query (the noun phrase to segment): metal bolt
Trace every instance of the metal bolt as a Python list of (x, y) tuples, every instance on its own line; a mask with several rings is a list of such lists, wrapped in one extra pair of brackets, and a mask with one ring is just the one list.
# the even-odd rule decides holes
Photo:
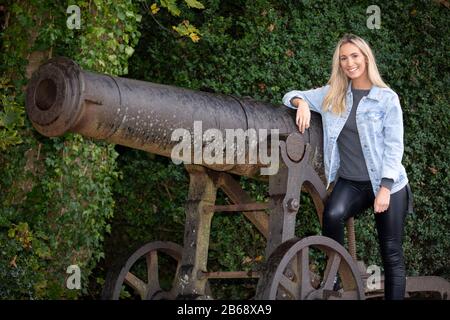
[(299, 208), (299, 201), (296, 199), (290, 198), (292, 199), (289, 199), (287, 203), (287, 207), (289, 211), (297, 211)]
[(285, 273), (284, 273), (286, 277), (290, 280), (293, 280), (294, 276), (294, 275), (291, 269), (286, 269)]

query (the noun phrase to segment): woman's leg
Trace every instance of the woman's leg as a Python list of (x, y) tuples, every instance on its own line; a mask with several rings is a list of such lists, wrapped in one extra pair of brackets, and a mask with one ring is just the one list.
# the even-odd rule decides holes
[(325, 205), (323, 220), (322, 234), (335, 240), (344, 246), (344, 227), (347, 219), (356, 215), (373, 205), (374, 198), (372, 188), (370, 182), (357, 182), (339, 178), (332, 192)]
[(389, 209), (385, 212), (375, 214), (376, 225), (377, 229), (380, 248), (385, 274), (385, 300), (394, 300), (403, 299), (405, 294), (406, 282), (405, 268), (402, 245), (403, 238), (404, 222), (407, 210), (407, 192), (406, 187), (391, 195)]

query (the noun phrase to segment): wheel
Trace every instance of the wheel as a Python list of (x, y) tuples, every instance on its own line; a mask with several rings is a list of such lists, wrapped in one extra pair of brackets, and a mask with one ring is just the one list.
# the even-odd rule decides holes
[[(266, 269), (258, 284), (256, 299), (273, 300), (277, 299), (308, 300), (347, 299), (356, 300), (365, 299), (363, 283), (359, 272), (349, 253), (337, 242), (329, 238), (321, 236), (313, 236), (301, 239), (294, 238), (283, 243), (271, 254), (267, 262)], [(337, 274), (342, 285), (342, 289), (335, 288), (335, 281)]]
[(129, 287), (143, 300), (148, 300), (175, 299), (175, 293), (171, 290), (174, 283), (166, 283), (163, 287), (160, 282), (160, 271), (165, 273), (164, 280), (169, 277), (168, 273), (174, 273), (173, 280), (175, 280), (179, 270), (183, 248), (177, 244), (170, 242), (155, 241), (143, 245), (127, 258), (119, 261), (111, 269), (108, 273), (105, 282), (105, 286), (102, 294), (102, 298), (116, 300), (120, 298), (123, 284)]

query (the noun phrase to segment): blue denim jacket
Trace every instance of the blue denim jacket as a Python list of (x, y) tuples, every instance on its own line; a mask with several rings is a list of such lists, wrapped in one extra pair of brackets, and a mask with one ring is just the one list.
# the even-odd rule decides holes
[[(401, 162), (404, 150), (403, 139), (403, 120), (401, 106), (397, 95), (392, 89), (372, 86), (369, 94), (361, 99), (356, 114), (356, 121), (362, 149), (375, 196), (377, 195), (382, 177), (395, 180), (391, 190), (391, 194), (401, 190), (408, 182), (405, 169)], [(297, 97), (304, 99), (308, 104), (311, 110), (321, 114), (323, 126), (324, 160), (325, 172), (328, 184), (326, 189), (336, 179), (336, 175), (340, 165), (340, 160), (337, 139), (347, 120), (353, 104), (353, 99), (350, 80), (346, 95), (346, 109), (341, 116), (335, 114), (330, 111), (322, 112), (322, 104), (330, 85), (315, 89), (304, 91), (290, 91), (283, 96), (283, 104), (290, 108), (296, 109), (290, 102), (292, 98)]]

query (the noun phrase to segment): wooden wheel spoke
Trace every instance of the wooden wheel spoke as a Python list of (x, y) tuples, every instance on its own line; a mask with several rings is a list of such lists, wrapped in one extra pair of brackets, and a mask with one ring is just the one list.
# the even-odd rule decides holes
[(147, 278), (149, 290), (153, 292), (160, 290), (159, 277), (158, 258), (158, 254), (157, 250), (153, 250), (146, 255), (147, 271)]
[(280, 286), (295, 299), (298, 299), (299, 293), (299, 283), (294, 281), (293, 281), (284, 275), (282, 275), (280, 281)]
[(324, 282), (323, 289), (328, 290), (333, 290), (334, 282), (337, 275), (338, 271), (341, 261), (341, 256), (337, 253), (333, 251), (330, 255), (328, 260), (324, 275)]
[(174, 277), (172, 281), (172, 286), (171, 293), (173, 289), (175, 289), (177, 281), (178, 281), (178, 277), (180, 272), (181, 266), (181, 262), (180, 260), (177, 264), (177, 265)]
[(309, 256), (309, 247), (304, 247), (297, 255), (297, 268), (299, 276), (300, 290), (300, 299), (304, 299), (308, 293), (313, 290), (311, 283), (310, 270), (309, 263), (310, 265)]
[(128, 272), (125, 277), (124, 282), (128, 285), (132, 287), (140, 296), (143, 300), (145, 298), (147, 290), (147, 286), (146, 283), (136, 276), (130, 272)]

